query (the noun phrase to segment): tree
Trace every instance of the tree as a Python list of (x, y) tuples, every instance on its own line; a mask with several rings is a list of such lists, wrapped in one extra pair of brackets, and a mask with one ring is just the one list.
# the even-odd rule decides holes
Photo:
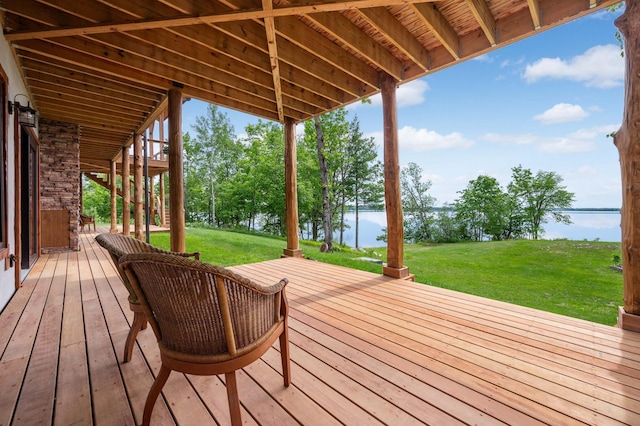
[(470, 181), (466, 189), (457, 192), (462, 195), (455, 202), (456, 221), (464, 225), (465, 233), (472, 240), (481, 241), (488, 237), (494, 240), (504, 239), (504, 231), (507, 220), (506, 208), (508, 197), (502, 190), (497, 180), (491, 176), (481, 175)]
[(400, 177), (401, 181), (402, 205), (404, 215), (405, 239), (408, 242), (426, 241), (431, 239), (431, 228), (433, 221), (433, 214), (432, 212), (436, 199), (428, 194), (428, 192), (432, 185), (431, 181), (422, 179), (422, 169), (415, 163), (409, 163), (406, 167), (402, 169)]
[(207, 201), (209, 212), (208, 223), (219, 225), (225, 224), (216, 218), (216, 197), (222, 183), (231, 179), (237, 170), (237, 166), (243, 152), (243, 147), (236, 139), (233, 127), (226, 114), (219, 111), (216, 105), (208, 104), (206, 116), (198, 116), (193, 127), (197, 135), (190, 141), (188, 153), (191, 171), (196, 174), (205, 191), (200, 192)]
[[(377, 158), (377, 153), (374, 138), (364, 138), (360, 130), (360, 124), (356, 116), (351, 122), (349, 128), (349, 136), (347, 148), (349, 163), (348, 173), (344, 184), (348, 201), (354, 202), (355, 214), (355, 248), (359, 248), (359, 210), (362, 203), (371, 207), (378, 207), (382, 202), (384, 195), (382, 164)], [(340, 225), (345, 226), (343, 218)]]
[(455, 210), (451, 205), (445, 203), (437, 212), (432, 229), (432, 241), (439, 243), (451, 243), (459, 241), (462, 237), (459, 223), (456, 219)]
[(521, 208), (524, 230), (533, 239), (538, 239), (539, 235), (543, 230), (541, 225), (551, 218), (555, 221), (567, 224), (572, 223), (570, 216), (559, 211), (571, 207), (574, 200), (574, 194), (566, 191), (566, 187), (562, 186), (563, 178), (555, 172), (538, 171), (535, 176), (530, 169), (525, 169), (520, 165), (512, 169), (512, 180), (508, 187), (509, 193)]

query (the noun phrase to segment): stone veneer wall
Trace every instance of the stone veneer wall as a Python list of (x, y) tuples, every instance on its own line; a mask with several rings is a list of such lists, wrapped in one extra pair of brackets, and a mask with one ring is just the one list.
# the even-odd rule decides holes
[(79, 215), (81, 200), (79, 150), (79, 126), (76, 124), (40, 119), (38, 129), (40, 145), (40, 194), (41, 218), (49, 211), (55, 210), (59, 211), (64, 210), (69, 212), (69, 247), (50, 247), (42, 247), (42, 253), (52, 253), (79, 250)]

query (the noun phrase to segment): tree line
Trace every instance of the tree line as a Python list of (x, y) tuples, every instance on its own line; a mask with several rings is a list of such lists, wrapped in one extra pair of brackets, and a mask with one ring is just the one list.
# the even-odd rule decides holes
[(539, 171), (535, 174), (529, 169), (524, 168), (520, 165), (512, 168), (511, 182), (503, 189), (496, 178), (482, 174), (469, 182), (466, 188), (458, 192), (459, 196), (450, 206), (446, 204), (436, 211), (434, 207), (437, 200), (429, 195), (430, 181), (422, 179), (422, 170), (417, 164), (411, 163), (401, 171), (402, 202), (404, 215), (405, 241), (410, 242), (430, 241), (435, 242), (452, 242), (464, 240), (476, 241), (518, 239), (526, 238), (537, 239), (544, 230), (542, 225), (550, 220), (567, 224), (571, 224), (571, 218), (561, 210), (571, 208), (575, 196), (562, 185), (563, 178), (555, 172)]
[[(282, 125), (262, 120), (247, 126), (243, 137), (237, 137), (227, 115), (214, 105), (209, 105), (205, 115), (197, 116), (192, 135), (189, 131), (183, 136), (184, 164), (185, 218), (188, 223), (260, 231), (280, 236), (286, 233), (284, 173), (284, 137)], [(557, 173), (540, 171), (535, 174), (519, 166), (512, 169), (512, 180), (504, 190), (494, 177), (480, 176), (470, 182), (453, 204), (435, 210), (436, 199), (429, 194), (431, 182), (423, 179), (421, 167), (410, 162), (401, 172), (402, 203), (405, 219), (405, 241), (410, 242), (449, 242), (463, 240), (497, 240), (515, 238), (538, 238), (543, 225), (549, 218), (567, 223), (571, 219), (557, 210), (571, 207), (574, 195), (561, 186), (562, 179)], [(345, 215), (349, 210), (355, 213), (355, 247), (359, 246), (359, 212), (362, 208), (382, 210), (384, 203), (383, 165), (378, 159), (377, 148), (374, 140), (363, 135), (357, 115), (349, 121), (346, 109), (338, 109), (304, 123), (304, 131), (297, 137), (298, 203), (301, 238), (310, 240), (325, 241), (327, 250), (332, 250), (334, 233), (342, 245), (346, 224)], [(109, 218), (109, 192), (92, 182), (85, 182), (83, 207), (105, 221)]]

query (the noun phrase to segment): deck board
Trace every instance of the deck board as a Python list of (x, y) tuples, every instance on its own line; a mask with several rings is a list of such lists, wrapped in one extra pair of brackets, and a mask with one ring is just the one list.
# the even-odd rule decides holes
[[(587, 424), (591, 425), (640, 424), (640, 334), (492, 300), (303, 259), (277, 259), (272, 261), (236, 266), (231, 269), (266, 285), (286, 276), (289, 281), (292, 386), (283, 388), (278, 343), (260, 359), (237, 373), (243, 420), (246, 425), (476, 424), (481, 425)], [(133, 316), (128, 308), (127, 293), (108, 255), (93, 239), (96, 233), (82, 233), (80, 252), (42, 256), (0, 316), (0, 424), (79, 424), (132, 425), (140, 422), (146, 395), (160, 367), (159, 351), (151, 328), (140, 331), (130, 363), (122, 364), (124, 342)], [(230, 424), (224, 377), (190, 376), (173, 372), (155, 406), (152, 425)]]

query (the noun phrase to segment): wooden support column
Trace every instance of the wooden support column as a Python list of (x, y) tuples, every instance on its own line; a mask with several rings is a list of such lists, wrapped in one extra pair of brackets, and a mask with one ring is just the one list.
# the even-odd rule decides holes
[(165, 227), (167, 226), (166, 220), (165, 201), (165, 173), (161, 173), (159, 176), (159, 207), (158, 205), (160, 220), (160, 226)]
[(182, 125), (182, 90), (177, 87), (172, 87), (168, 93), (168, 124), (169, 164), (170, 220), (170, 245), (172, 251), (184, 252), (186, 247), (185, 234), (185, 223), (183, 178), (183, 145), (181, 129)]
[(117, 170), (115, 161), (111, 160), (110, 163), (110, 214), (110, 233), (117, 233), (117, 187), (116, 183), (117, 179)]
[(298, 232), (299, 226), (297, 187), (297, 156), (295, 130), (295, 123), (292, 118), (286, 117), (284, 125), (285, 151), (285, 191), (286, 213), (287, 247), (283, 251), (283, 256), (292, 257), (302, 257), (302, 251), (299, 247), (299, 236)]
[(622, 328), (640, 332), (640, 172), (637, 167), (640, 162), (640, 150), (639, 146), (640, 136), (640, 2), (626, 2), (625, 12), (614, 22), (625, 39), (625, 57), (626, 63), (624, 109), (621, 127), (614, 136), (614, 142), (619, 152), (622, 182), (622, 204), (621, 215), (624, 306), (619, 309), (618, 325)]
[(384, 73), (381, 77), (381, 85), (383, 108), (384, 146), (384, 175), (385, 205), (387, 220), (387, 265), (383, 267), (383, 274), (395, 278), (411, 278), (408, 268), (403, 265), (403, 245), (404, 241), (403, 216), (401, 201), (399, 152), (396, 94), (397, 81), (391, 76)]
[(134, 137), (134, 214), (135, 238), (144, 241), (145, 237), (144, 230), (144, 208), (143, 197), (144, 193), (143, 182), (143, 168), (142, 145), (142, 135), (136, 134)]
[(130, 168), (130, 162), (129, 147), (122, 147), (122, 211), (123, 235), (128, 236), (130, 235), (130, 208), (131, 199)]

